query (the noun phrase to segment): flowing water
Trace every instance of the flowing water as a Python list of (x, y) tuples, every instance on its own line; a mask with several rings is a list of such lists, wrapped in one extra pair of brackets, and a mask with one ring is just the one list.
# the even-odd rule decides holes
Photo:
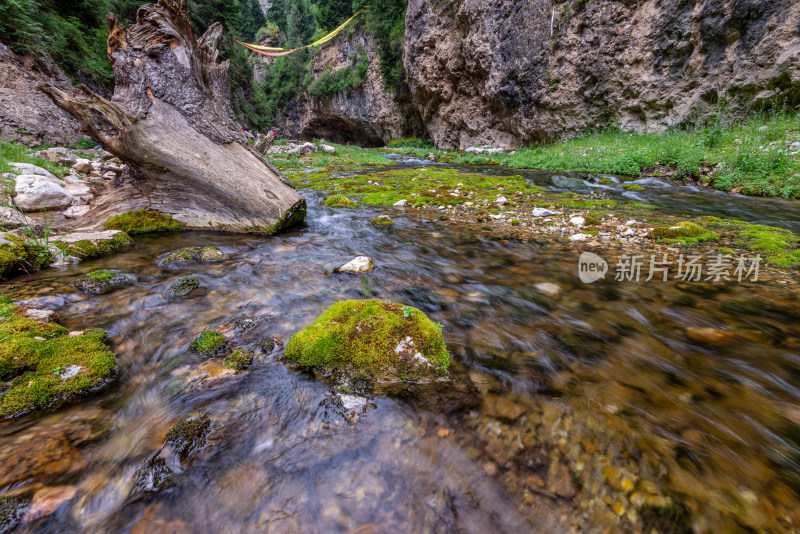
[[(646, 502), (686, 508), (696, 527), (707, 532), (734, 531), (743, 527), (788, 532), (800, 525), (797, 508), (800, 479), (800, 313), (796, 281), (785, 276), (740, 283), (579, 282), (576, 247), (487, 240), (416, 214), (390, 213), (397, 223), (390, 231), (369, 226), (376, 209), (336, 210), (319, 206), (319, 198), (310, 193), (307, 225), (270, 238), (204, 233), (188, 233), (140, 238), (136, 248), (102, 259), (9, 282), (1, 291), (17, 300), (44, 297), (68, 328), (104, 327), (121, 365), (110, 387), (73, 405), (0, 426), (4, 493), (27, 495), (44, 487), (68, 488), (75, 495), (50, 515), (17, 527), (22, 531), (247, 532), (502, 532), (642, 531), (645, 524), (637, 513)], [(217, 377), (187, 345), (206, 328), (219, 328), (245, 347), (268, 335), (285, 342), (336, 301), (365, 294), (416, 306), (441, 323), (452, 357), (452, 383), (402, 388), (390, 395), (366, 394), (367, 404), (345, 414), (333, 383), (287, 366), (279, 348), (269, 353), (260, 352), (247, 372)], [(667, 210), (726, 214), (798, 229), (800, 213), (796, 203), (715, 198), (702, 191), (648, 190), (640, 197)], [(138, 470), (161, 448), (166, 431), (180, 419), (203, 413), (213, 420), (208, 443), (185, 460), (168, 453), (169, 485), (151, 495), (132, 491)], [(81, 274), (99, 268), (117, 269), (136, 275), (136, 285), (101, 296), (85, 297), (70, 288)], [(179, 247), (213, 244), (231, 256), (225, 264), (164, 266), (157, 259)], [(191, 273), (203, 287), (180, 301), (163, 296), (168, 282)], [(330, 272), (356, 255), (372, 256), (378, 268), (366, 277)], [(574, 177), (530, 172), (536, 182), (579, 191), (593, 186)], [(691, 327), (724, 329), (730, 336), (714, 347), (686, 335)]]

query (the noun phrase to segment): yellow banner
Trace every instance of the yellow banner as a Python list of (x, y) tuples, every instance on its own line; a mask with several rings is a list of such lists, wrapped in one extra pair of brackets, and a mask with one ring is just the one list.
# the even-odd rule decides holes
[(298, 50), (322, 45), (333, 39), (360, 14), (362, 10), (359, 10), (349, 19), (333, 31), (320, 39), (312, 43), (299, 48), (293, 49), (279, 48), (262, 46), (243, 42), (237, 40), (236, 42), (255, 52), (265, 55), (274, 57), (286, 55)]

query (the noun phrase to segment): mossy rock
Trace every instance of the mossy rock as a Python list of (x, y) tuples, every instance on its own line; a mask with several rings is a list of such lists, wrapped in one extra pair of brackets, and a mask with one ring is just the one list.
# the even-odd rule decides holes
[(252, 364), (254, 357), (253, 353), (241, 349), (237, 349), (230, 354), (230, 356), (223, 361), (223, 367), (234, 369), (238, 372), (242, 371), (249, 367)]
[(88, 329), (80, 335), (70, 336), (67, 329), (54, 323), (42, 323), (20, 316), (18, 307), (5, 303), (0, 305), (0, 316), (3, 320), (0, 329), (0, 379), (6, 382), (0, 401), (0, 417), (11, 417), (47, 407), (58, 400), (72, 398), (96, 389), (110, 377), (117, 364), (117, 359), (104, 342), (105, 332), (99, 329)]
[(261, 350), (264, 354), (268, 354), (272, 352), (275, 348), (275, 342), (271, 336), (266, 336), (258, 340), (257, 345)]
[(190, 350), (204, 356), (210, 357), (219, 354), (224, 351), (228, 343), (225, 337), (213, 330), (206, 330), (194, 339), (190, 345)]
[(602, 216), (594, 213), (588, 213), (584, 215), (584, 224), (587, 226), (594, 226), (602, 224)]
[(660, 227), (654, 228), (651, 234), (654, 239), (661, 239), (688, 244), (693, 244), (704, 241), (709, 241), (718, 240), (719, 236), (716, 232), (708, 230), (695, 223), (687, 221), (683, 221), (669, 227)]
[[(124, 232), (115, 232), (109, 239), (101, 238), (63, 241), (58, 238), (53, 244), (61, 250), (64, 255), (76, 257), (80, 259), (89, 259), (104, 256), (123, 248), (133, 244), (133, 239)], [(100, 234), (88, 234), (97, 236)]]
[(107, 219), (104, 224), (105, 228), (111, 230), (119, 230), (131, 235), (146, 233), (174, 231), (183, 230), (184, 224), (177, 221), (171, 217), (162, 214), (156, 211), (142, 209), (130, 212), (112, 216)]
[(616, 182), (608, 178), (602, 178), (598, 180), (597, 183), (601, 185), (610, 185)]
[(322, 203), (323, 206), (330, 207), (356, 208), (358, 204), (352, 200), (345, 196), (337, 194), (338, 195), (333, 195), (325, 199)]
[(200, 287), (200, 283), (197, 279), (190, 277), (183, 277), (171, 282), (166, 288), (165, 293), (168, 298), (177, 298), (184, 297)]
[(206, 444), (207, 438), (211, 424), (211, 419), (204, 414), (192, 419), (187, 419), (180, 421), (169, 430), (165, 438), (165, 442), (171, 444), (181, 460), (186, 460), (190, 454), (202, 447)]
[(115, 271), (102, 269), (89, 272), (82, 278), (75, 283), (76, 287), (87, 293), (96, 295), (103, 294), (132, 285), (135, 282), (131, 276)]
[(215, 247), (209, 245), (201, 247), (187, 247), (168, 254), (164, 260), (165, 264), (174, 263), (197, 262), (202, 263), (214, 263), (223, 262), (229, 259), (227, 255)]
[(370, 224), (376, 227), (386, 227), (393, 226), (394, 224), (393, 220), (387, 216), (378, 216), (370, 221)]
[(623, 189), (627, 191), (640, 191), (644, 190), (644, 187), (638, 184), (632, 183), (628, 184), (623, 184)]
[(400, 380), (429, 381), (446, 375), (449, 364), (449, 355), (443, 339), (440, 327), (435, 324), (421, 311), (412, 307), (372, 299), (368, 300), (349, 300), (335, 303), (311, 325), (294, 335), (286, 345), (285, 356), (288, 361), (327, 372), (345, 373), (352, 376), (364, 374), (380, 381), (395, 381)]
[(0, 498), (0, 532), (4, 533), (11, 532), (22, 519), (29, 504), (29, 501), (20, 497), (10, 496), (4, 496)]
[(29, 240), (15, 234), (7, 233), (4, 237), (8, 243), (0, 244), (0, 277), (5, 278), (24, 273), (38, 271), (47, 267), (53, 262), (53, 255), (49, 249), (40, 245), (35, 241)]
[(167, 465), (166, 460), (161, 457), (154, 457), (146, 460), (142, 466), (136, 472), (134, 476), (134, 481), (129, 492), (129, 497), (135, 499), (149, 494), (153, 494), (158, 492), (166, 487), (170, 484), (172, 472)]

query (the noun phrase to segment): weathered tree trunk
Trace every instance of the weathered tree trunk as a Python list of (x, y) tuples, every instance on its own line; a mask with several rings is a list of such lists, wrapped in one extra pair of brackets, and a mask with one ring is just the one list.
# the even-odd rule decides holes
[(301, 221), (305, 214), (305, 202), (286, 178), (250, 146), (233, 116), (230, 91), (229, 62), (216, 63), (223, 31), (217, 22), (197, 41), (187, 15), (186, 0), (158, 0), (158, 4), (145, 5), (139, 9), (136, 23), (126, 30), (113, 15), (108, 15), (108, 52), (113, 64), (116, 87), (111, 102), (83, 87), (78, 96), (51, 86), (42, 87), (56, 103), (83, 123), (94, 139), (129, 165), (130, 170), (116, 184), (93, 203), (91, 211), (80, 220), (100, 223), (110, 215), (142, 208), (152, 209), (171, 216), (192, 228), (244, 232), (271, 233)]

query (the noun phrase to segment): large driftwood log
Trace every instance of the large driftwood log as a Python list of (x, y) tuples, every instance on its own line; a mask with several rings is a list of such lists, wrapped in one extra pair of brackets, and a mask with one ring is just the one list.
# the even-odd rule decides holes
[(216, 23), (197, 41), (187, 15), (186, 0), (159, 0), (138, 10), (136, 23), (126, 30), (112, 14), (108, 16), (108, 51), (115, 73), (115, 93), (110, 101), (83, 87), (80, 94), (71, 94), (53, 86), (42, 87), (56, 103), (83, 123), (94, 139), (129, 165), (129, 171), (94, 202), (90, 212), (80, 220), (100, 223), (110, 215), (142, 208), (152, 209), (173, 217), (191, 228), (243, 232), (271, 233), (301, 221), (305, 214), (305, 202), (281, 173), (252, 148), (234, 119), (231, 104), (229, 62), (216, 63), (223, 33), (222, 25)]

